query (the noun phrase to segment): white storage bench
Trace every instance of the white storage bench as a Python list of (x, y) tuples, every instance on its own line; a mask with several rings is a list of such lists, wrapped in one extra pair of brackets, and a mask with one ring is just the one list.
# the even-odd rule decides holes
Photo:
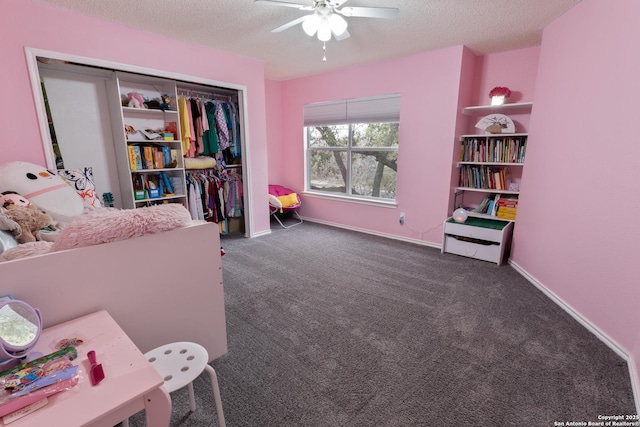
[(513, 222), (480, 218), (470, 217), (463, 223), (457, 223), (453, 218), (449, 218), (444, 222), (443, 231), (443, 236), (442, 253), (450, 253), (496, 263), (501, 265), (510, 247), (513, 228)]

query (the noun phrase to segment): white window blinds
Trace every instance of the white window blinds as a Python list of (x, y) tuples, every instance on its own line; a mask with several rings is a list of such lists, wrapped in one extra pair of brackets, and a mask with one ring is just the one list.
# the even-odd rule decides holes
[(400, 118), (400, 94), (392, 94), (383, 96), (349, 99), (309, 104), (304, 106), (304, 126), (311, 126), (337, 124), (362, 123), (391, 122), (398, 122)]

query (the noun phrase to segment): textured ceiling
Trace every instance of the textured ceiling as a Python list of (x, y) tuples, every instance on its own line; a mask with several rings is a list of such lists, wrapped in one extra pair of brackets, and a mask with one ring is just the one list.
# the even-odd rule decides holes
[[(307, 36), (299, 24), (280, 33), (271, 33), (271, 30), (308, 13), (292, 8), (248, 0), (40, 0), (40, 1), (113, 22), (224, 51), (261, 60), (265, 63), (266, 78), (283, 80), (315, 74), (375, 61), (458, 45), (465, 45), (479, 55), (539, 45), (543, 27), (581, 0), (349, 0), (344, 6), (363, 6), (394, 7), (400, 10), (397, 18), (391, 20), (355, 17), (347, 18), (350, 37), (344, 40), (327, 42), (327, 62), (323, 61), (322, 43), (317, 38)], [(314, 0), (286, 0), (312, 6)]]

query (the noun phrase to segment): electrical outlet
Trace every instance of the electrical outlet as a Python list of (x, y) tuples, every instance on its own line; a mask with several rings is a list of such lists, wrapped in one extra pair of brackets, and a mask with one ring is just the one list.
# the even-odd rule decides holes
[(400, 215), (399, 220), (400, 225), (403, 225), (405, 221), (405, 214), (403, 211)]

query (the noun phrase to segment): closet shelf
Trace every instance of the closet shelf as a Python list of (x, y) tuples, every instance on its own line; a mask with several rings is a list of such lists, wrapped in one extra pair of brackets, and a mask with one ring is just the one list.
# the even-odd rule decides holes
[(172, 110), (150, 109), (145, 109), (141, 108), (127, 107), (123, 106), (122, 109), (123, 113), (133, 113), (153, 115), (159, 115), (170, 114), (177, 115), (177, 110)]

